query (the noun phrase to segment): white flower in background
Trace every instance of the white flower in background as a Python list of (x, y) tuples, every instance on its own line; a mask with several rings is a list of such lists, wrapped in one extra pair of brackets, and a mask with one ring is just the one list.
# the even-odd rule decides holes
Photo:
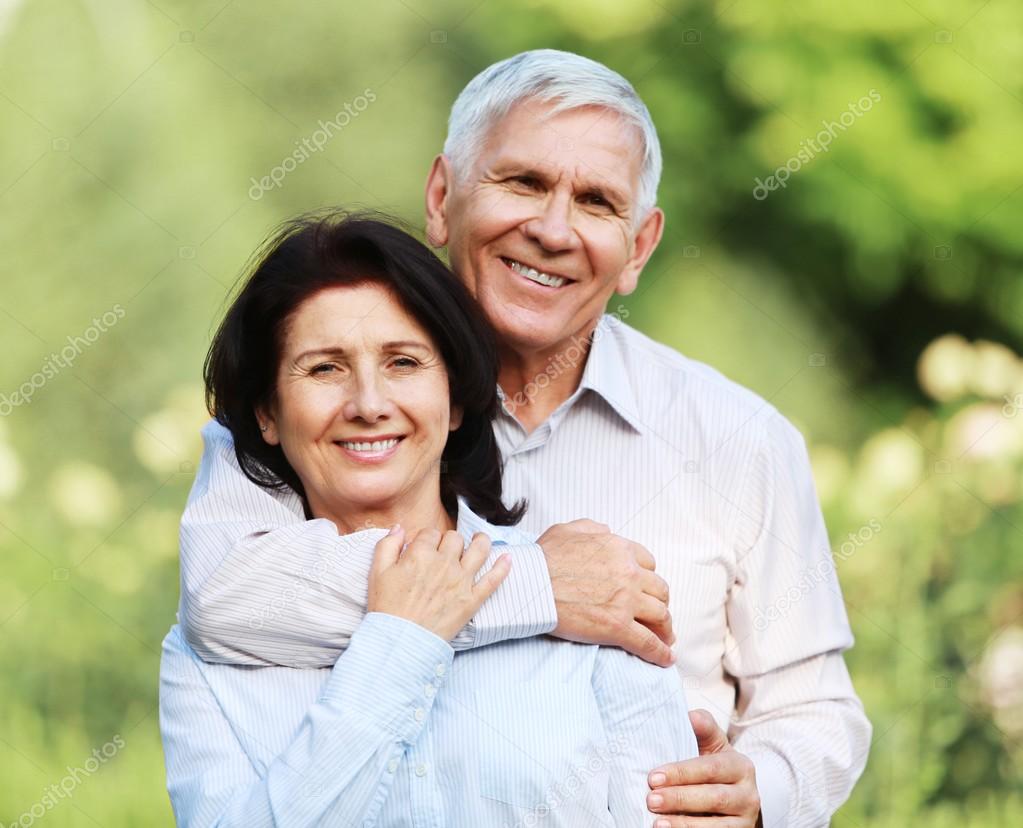
[(1016, 386), (1019, 379), (1020, 363), (1014, 352), (1004, 345), (989, 341), (979, 340), (973, 345), (974, 357), (974, 371), (970, 378), (971, 389), (978, 395), (992, 399), (1000, 399), (1006, 395), (1012, 395), (1022, 390)]
[(131, 438), (133, 450), (140, 463), (156, 475), (164, 475), (197, 467), (202, 447), (200, 430), (209, 417), (204, 408), (202, 390), (196, 386), (185, 386), (177, 389), (170, 394), (164, 407), (143, 419)]
[(919, 358), (917, 368), (918, 380), (923, 390), (934, 399), (940, 401), (953, 400), (964, 395), (971, 387), (971, 375), (974, 370), (975, 354), (969, 343), (961, 336), (954, 334), (948, 334), (937, 339), (928, 345)]
[(885, 493), (908, 491), (921, 479), (924, 463), (924, 454), (921, 444), (902, 429), (888, 428), (871, 437), (864, 445), (859, 458), (859, 476), (862, 483), (869, 488)]
[(994, 403), (975, 403), (956, 413), (948, 422), (945, 433), (947, 454), (951, 457), (978, 461), (1018, 455), (1023, 447), (1023, 434), (1017, 422), (1004, 417), (1001, 405)]
[(51, 496), (57, 512), (73, 525), (83, 527), (101, 526), (107, 524), (118, 514), (121, 502), (120, 490), (115, 479), (106, 469), (84, 462), (77, 461), (60, 466), (51, 480)]
[(986, 649), (979, 668), (979, 679), (984, 696), (993, 713), (996, 724), (1010, 736), (1023, 735), (1023, 628), (1013, 626), (1004, 630), (996, 636)]

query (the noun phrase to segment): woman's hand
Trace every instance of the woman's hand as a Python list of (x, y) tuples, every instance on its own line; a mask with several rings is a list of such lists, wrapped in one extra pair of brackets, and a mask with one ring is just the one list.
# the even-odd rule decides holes
[(511, 566), (510, 556), (506, 554), (500, 557), (488, 573), (474, 585), (475, 577), (489, 555), (491, 541), (486, 535), (477, 532), (467, 549), (460, 534), (454, 531), (441, 532), (434, 529), (421, 530), (402, 552), (406, 532), (397, 526), (377, 544), (368, 584), (367, 611), (387, 613), (412, 621), (448, 641), (459, 632), (507, 576)]

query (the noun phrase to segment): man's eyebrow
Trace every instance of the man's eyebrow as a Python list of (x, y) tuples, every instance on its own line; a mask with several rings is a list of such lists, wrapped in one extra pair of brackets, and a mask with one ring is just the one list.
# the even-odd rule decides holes
[[(621, 190), (601, 179), (599, 182), (587, 181), (579, 188), (582, 193), (599, 195), (617, 206), (622, 207), (630, 203), (628, 198)], [(534, 178), (545, 184), (549, 182), (551, 178), (550, 174), (529, 164), (515, 161), (510, 161), (498, 166), (495, 171), (500, 175), (510, 175)]]

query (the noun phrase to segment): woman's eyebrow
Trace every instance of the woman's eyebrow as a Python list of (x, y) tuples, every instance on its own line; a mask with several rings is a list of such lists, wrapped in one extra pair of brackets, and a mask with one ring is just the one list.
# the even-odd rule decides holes
[(381, 348), (385, 350), (395, 350), (412, 347), (428, 351), (432, 350), (429, 344), (425, 342), (417, 340), (399, 340), (382, 343)]
[[(327, 346), (309, 349), (300, 353), (293, 358), (297, 362), (311, 357), (332, 356), (343, 356), (348, 352), (343, 346)], [(433, 351), (428, 343), (418, 340), (395, 340), (382, 343), (378, 346), (381, 350), (390, 351), (412, 348), (416, 348), (426, 351)]]

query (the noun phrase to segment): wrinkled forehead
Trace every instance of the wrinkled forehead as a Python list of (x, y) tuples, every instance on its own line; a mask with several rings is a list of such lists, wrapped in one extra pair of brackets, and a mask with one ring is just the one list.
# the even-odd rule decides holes
[(477, 169), (492, 169), (496, 167), (528, 167), (559, 178), (565, 175), (604, 179), (629, 193), (634, 201), (638, 192), (643, 156), (642, 135), (638, 127), (619, 113), (605, 107), (587, 106), (558, 110), (557, 103), (527, 98), (515, 103), (505, 115), (495, 120), (486, 134), (477, 162)]

